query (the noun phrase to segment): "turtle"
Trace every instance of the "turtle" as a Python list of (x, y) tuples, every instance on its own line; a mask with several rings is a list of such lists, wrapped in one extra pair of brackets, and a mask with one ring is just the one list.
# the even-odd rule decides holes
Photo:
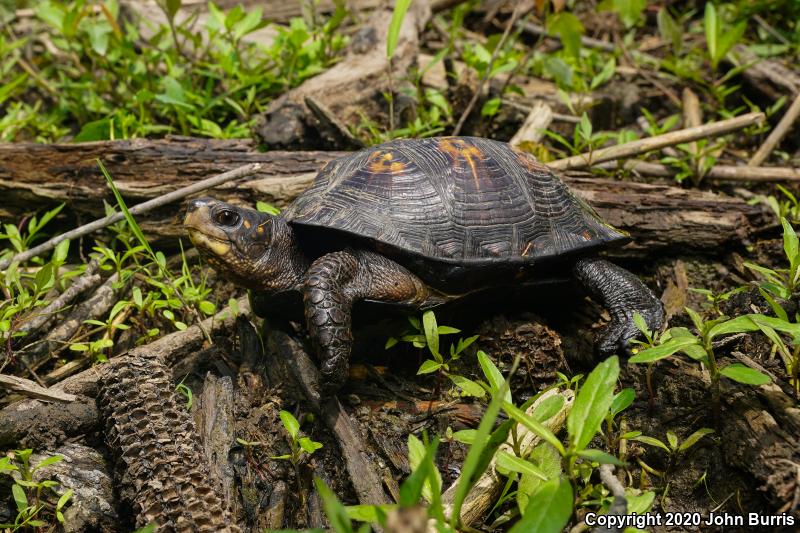
[(661, 328), (664, 315), (661, 302), (637, 276), (598, 256), (600, 251), (630, 242), (629, 235), (603, 221), (587, 203), (572, 193), (560, 178), (532, 156), (503, 142), (475, 137), (436, 137), (390, 141), (329, 161), (311, 183), (281, 214), (273, 215), (208, 198), (190, 201), (183, 221), (192, 242), (214, 268), (237, 283), (256, 291), (264, 302), (292, 292), (302, 297), (305, 321), (320, 359), (323, 387), (334, 392), (346, 379), (353, 340), (351, 327), (353, 304), (359, 301), (379, 302), (425, 310), (485, 288), (512, 286), (568, 276), (574, 278), (609, 310), (611, 320), (596, 342), (597, 351), (604, 355), (629, 350), (629, 341), (639, 333), (633, 318), (638, 311), (651, 331)]

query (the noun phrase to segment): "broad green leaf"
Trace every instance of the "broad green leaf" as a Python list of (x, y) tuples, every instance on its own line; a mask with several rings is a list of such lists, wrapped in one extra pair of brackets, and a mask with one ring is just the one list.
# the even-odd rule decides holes
[(600, 428), (614, 397), (614, 389), (619, 373), (619, 364), (617, 356), (613, 356), (598, 365), (589, 375), (579, 390), (571, 410), (567, 418), (567, 427), (571, 448), (576, 451), (584, 450)]
[(672, 450), (676, 450), (678, 447), (678, 437), (673, 431), (669, 430), (666, 433), (667, 439), (669, 446)]
[(666, 6), (663, 6), (659, 11), (657, 17), (657, 25), (660, 33), (663, 40), (672, 43), (673, 53), (679, 54), (681, 51), (683, 40), (683, 32), (681, 28), (670, 14)]
[[(557, 450), (547, 442), (544, 442), (535, 447), (528, 458), (529, 461), (533, 463), (550, 479), (556, 478), (562, 473), (562, 459)], [(518, 482), (517, 504), (521, 514), (527, 507), (529, 499), (541, 486), (543, 482), (539, 477), (527, 474), (522, 474)]]
[(387, 58), (391, 59), (394, 55), (398, 43), (400, 31), (405, 17), (412, 0), (396, 0), (387, 36), (387, 46), (386, 50)]
[(346, 509), (337, 498), (334, 494), (321, 479), (314, 477), (314, 483), (317, 491), (321, 497), (326, 516), (334, 530), (338, 533), (353, 533), (352, 525)]
[(448, 326), (438, 326), (437, 330), (439, 335), (452, 334), (460, 333), (459, 329)]
[(798, 237), (794, 229), (785, 218), (781, 218), (781, 222), (783, 226), (783, 243), (786, 256), (790, 262), (790, 270), (795, 270), (798, 263), (798, 254), (800, 250), (798, 243)]
[(298, 444), (306, 453), (311, 454), (317, 450), (323, 447), (322, 443), (314, 441), (307, 437), (302, 437), (298, 440)]
[(300, 425), (296, 418), (292, 414), (282, 409), (279, 413), (280, 418), (284, 426), (289, 434), (293, 440), (297, 437), (299, 431)]
[(434, 360), (429, 359), (424, 361), (417, 372), (417, 375), (420, 375), (434, 372), (439, 370), (442, 366), (442, 364)]
[(704, 333), (703, 332), (703, 320), (697, 312), (692, 309), (688, 307), (684, 307), (684, 309), (691, 319), (695, 327), (700, 334)]
[(21, 512), (28, 507), (28, 502), (27, 497), (24, 490), (20, 485), (15, 483), (11, 486), (12, 492), (13, 497), (16, 505), (19, 512)]
[(547, 481), (549, 479), (545, 472), (529, 461), (518, 457), (507, 452), (501, 450), (497, 452), (496, 457), (498, 467), (506, 471), (514, 472), (524, 474), (532, 475), (538, 477), (543, 481)]
[(362, 522), (373, 523), (380, 523), (385, 520), (387, 514), (392, 511), (399, 508), (399, 506), (395, 504), (384, 504), (380, 505), (354, 505), (346, 506), (347, 513), (350, 519)]
[(760, 328), (755, 324), (749, 315), (743, 315), (715, 325), (710, 329), (708, 334), (711, 339), (715, 338), (716, 336), (743, 332), (756, 331)]
[(758, 371), (739, 363), (734, 363), (721, 369), (720, 370), (720, 374), (740, 383), (751, 385), (762, 385), (771, 382), (770, 377)]
[(629, 407), (635, 399), (635, 391), (631, 388), (625, 388), (618, 392), (614, 397), (610, 407), (609, 408), (609, 413), (612, 418), (617, 416), (621, 412)]
[(555, 394), (545, 398), (535, 406), (531, 414), (533, 418), (542, 423), (551, 418), (560, 411), (564, 404), (564, 397), (560, 394)]
[(689, 448), (695, 444), (703, 437), (709, 434), (714, 433), (714, 430), (709, 428), (701, 428), (693, 433), (688, 437), (679, 445), (678, 450), (680, 451), (684, 451)]
[(439, 356), (439, 342), (438, 329), (435, 315), (432, 310), (428, 310), (423, 313), (423, 322), (425, 338), (429, 349), (434, 356)]
[(638, 312), (634, 312), (632, 319), (634, 324), (641, 333), (646, 336), (650, 336), (650, 331), (643, 316)]
[(710, 59), (711, 59), (712, 67), (716, 68), (718, 60), (718, 53), (717, 49), (719, 32), (718, 21), (715, 5), (711, 2), (707, 2), (705, 5), (704, 22), (704, 28), (707, 47)]
[(549, 428), (548, 428), (532, 417), (528, 415), (523, 411), (510, 403), (504, 401), (503, 408), (507, 414), (517, 422), (521, 424), (547, 442), (557, 449), (561, 455), (566, 455), (566, 450), (562, 444)]
[[(414, 434), (408, 434), (408, 452), (409, 464), (412, 471), (417, 470), (420, 466), (425, 457), (426, 449), (423, 443)], [(429, 480), (426, 480), (422, 490), (422, 495), (428, 503), (433, 501), (432, 485)], [(440, 487), (441, 485), (441, 475), (435, 465), (432, 472), (436, 478)]]
[(260, 6), (253, 9), (241, 20), (234, 25), (233, 31), (234, 39), (238, 41), (238, 40), (262, 26), (262, 9)]
[(465, 429), (453, 433), (453, 439), (464, 444), (470, 445), (475, 441), (476, 430), (472, 429)]
[(611, 464), (624, 467), (625, 463), (616, 457), (600, 450), (592, 449), (586, 449), (579, 452), (579, 456), (590, 461), (602, 464)]
[(657, 346), (643, 350), (629, 358), (629, 363), (650, 363), (670, 356), (682, 350), (691, 345), (699, 345), (699, 339), (693, 337), (684, 337), (672, 338)]
[(613, 76), (615, 72), (616, 66), (616, 59), (612, 56), (605, 64), (601, 72), (592, 78), (590, 86), (590, 89), (593, 90), (610, 80)]
[(655, 438), (643, 435), (638, 436), (630, 438), (629, 440), (633, 440), (647, 444), (653, 446), (661, 448), (668, 452), (671, 452), (670, 448), (660, 440)]
[(464, 395), (481, 398), (486, 395), (485, 389), (479, 384), (463, 376), (455, 374), (448, 374), (448, 378), (458, 387), (461, 389)]
[[(434, 468), (432, 460), (435, 455), (438, 444), (438, 438), (435, 438), (424, 451), (421, 458), (419, 458), (417, 466), (401, 485), (400, 490), (400, 505), (405, 506), (409, 506), (417, 504), (421, 495), (424, 494), (424, 488), (428, 479), (431, 469)], [(411, 454), (413, 449), (412, 440), (413, 439), (409, 438), (409, 453)]]
[(581, 37), (584, 32), (584, 27), (578, 18), (570, 12), (563, 11), (552, 15), (547, 18), (547, 31), (551, 34), (557, 34), (560, 38), (565, 49), (568, 54), (577, 59), (581, 48)]
[(572, 514), (574, 501), (572, 487), (568, 479), (560, 478), (555, 478), (542, 485), (540, 489), (531, 496), (521, 519), (510, 529), (508, 533), (560, 533)]
[(70, 245), (70, 239), (66, 239), (57, 244), (52, 257), (52, 261), (55, 263), (63, 263), (67, 258)]
[[(492, 394), (496, 394), (502, 386), (504, 382), (504, 378), (499, 370), (490, 358), (481, 349), (477, 353), (478, 360), (484, 374), (491, 388)], [(505, 402), (512, 403), (512, 398), (510, 390), (506, 390), (503, 400)]]

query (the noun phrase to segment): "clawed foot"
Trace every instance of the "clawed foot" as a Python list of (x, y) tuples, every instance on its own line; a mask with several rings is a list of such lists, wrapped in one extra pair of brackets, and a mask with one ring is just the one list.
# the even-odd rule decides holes
[(661, 328), (663, 321), (663, 310), (659, 301), (651, 307), (646, 309), (632, 309), (612, 316), (612, 321), (602, 332), (597, 342), (598, 352), (603, 356), (609, 356), (615, 354), (629, 356), (633, 355), (630, 340), (642, 336), (633, 319), (634, 313), (638, 312), (644, 319), (649, 331), (657, 331)]

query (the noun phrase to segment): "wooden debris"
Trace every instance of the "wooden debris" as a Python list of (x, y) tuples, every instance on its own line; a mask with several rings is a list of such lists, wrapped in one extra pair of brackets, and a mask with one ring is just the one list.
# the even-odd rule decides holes
[(800, 90), (788, 109), (779, 122), (767, 138), (748, 162), (748, 166), (757, 167), (762, 164), (777, 146), (792, 127), (800, 115)]
[[(141, 214), (184, 198), (191, 195), (227, 182), (255, 174), (260, 168), (259, 163), (252, 163), (223, 173), (171, 192), (134, 206), (129, 209), (130, 214), (134, 215)], [(81, 237), (125, 219), (125, 214), (121, 211), (114, 214), (87, 224), (73, 230), (62, 233), (43, 243), (0, 262), (0, 270), (7, 268), (13, 262), (21, 262), (53, 249), (61, 242)]]
[(140, 352), (140, 355), (117, 358), (108, 363), (109, 369), (103, 377), (98, 402), (106, 426), (106, 442), (116, 456), (120, 497), (135, 512), (136, 528), (155, 521), (162, 528), (178, 531), (239, 532), (219, 492), (219, 481), (208, 468), (193, 421), (175, 390), (169, 370), (161, 358)]
[[(704, 179), (718, 181), (746, 181), (761, 182), (800, 181), (800, 169), (789, 167), (761, 167), (716, 165), (709, 170)], [(650, 176), (672, 177), (677, 174), (678, 170), (661, 164), (638, 160), (629, 160), (624, 162), (622, 166), (627, 170)], [(602, 163), (597, 167), (611, 169), (618, 167), (617, 163)]]
[(548, 104), (542, 101), (536, 101), (530, 111), (523, 124), (508, 143), (514, 146), (518, 146), (525, 142), (536, 143), (540, 142), (544, 135), (544, 131), (548, 129), (553, 120), (553, 110)]
[(48, 401), (66, 403), (72, 402), (76, 400), (76, 396), (71, 394), (53, 390), (43, 387), (32, 381), (15, 376), (4, 374), (0, 374), (0, 388), (4, 388), (24, 395), (31, 398)]
[(266, 348), (285, 363), (292, 371), (294, 377), (303, 390), (309, 402), (320, 414), (326, 424), (334, 433), (341, 449), (351, 481), (361, 504), (381, 504), (390, 502), (382, 487), (382, 481), (373, 461), (367, 456), (367, 450), (357, 424), (343, 409), (337, 398), (322, 400), (319, 395), (320, 376), (319, 372), (302, 345), (288, 334), (275, 327), (267, 327)]
[[(461, 510), (461, 518), (463, 524), (470, 525), (482, 518), (494, 503), (505, 481), (503, 477), (496, 472), (496, 454), (491, 460), (485, 472), (476, 482), (464, 501)], [(543, 423), (551, 432), (556, 433), (563, 427), (574, 400), (574, 393), (570, 390), (560, 391), (556, 389), (551, 389), (536, 400), (526, 411), (529, 414), (546, 399), (556, 395), (562, 395), (564, 402), (560, 411)], [(516, 433), (519, 443), (519, 453), (525, 455), (541, 442), (540, 437), (518, 423)], [(442, 500), (446, 515), (452, 514), (452, 508), (459, 479), (443, 493)], [(514, 453), (512, 437), (506, 443), (499, 448), (509, 453)]]
[(764, 120), (764, 113), (756, 112), (692, 128), (688, 128), (652, 137), (648, 137), (620, 145), (600, 149), (552, 162), (547, 165), (554, 169), (561, 170), (577, 169), (589, 167), (602, 162), (632, 157), (665, 147), (726, 134), (760, 122)]
[(729, 59), (734, 57), (739, 65), (749, 65), (742, 73), (743, 76), (766, 95), (776, 100), (781, 96), (787, 94), (793, 96), (800, 94), (800, 74), (796, 69), (788, 68), (775, 59), (757, 57), (746, 45), (739, 44), (733, 47), (733, 53), (728, 55)]

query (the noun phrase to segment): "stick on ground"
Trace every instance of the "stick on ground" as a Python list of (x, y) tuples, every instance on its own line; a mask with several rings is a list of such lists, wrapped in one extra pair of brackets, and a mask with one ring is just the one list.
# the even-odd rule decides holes
[(748, 166), (757, 167), (761, 165), (788, 132), (800, 114), (800, 94), (799, 92), (792, 104), (768, 137), (748, 162)]
[[(192, 194), (217, 186), (226, 182), (245, 177), (255, 174), (262, 166), (257, 163), (245, 165), (150, 200), (132, 207), (129, 210), (132, 215), (140, 214), (183, 198)], [(120, 221), (124, 219), (124, 215), (121, 211), (114, 214), (79, 227), (67, 232), (60, 234), (53, 238), (24, 252), (20, 253), (0, 262), (0, 270), (6, 269), (12, 262), (21, 262), (40, 255), (53, 249), (62, 241), (81, 237)]]
[(763, 121), (765, 117), (763, 113), (757, 112), (743, 115), (722, 121), (714, 122), (697, 127), (688, 128), (615, 146), (605, 148), (555, 161), (548, 164), (549, 167), (558, 170), (565, 170), (585, 168), (602, 162), (636, 156), (652, 151), (675, 145), (726, 134)]

